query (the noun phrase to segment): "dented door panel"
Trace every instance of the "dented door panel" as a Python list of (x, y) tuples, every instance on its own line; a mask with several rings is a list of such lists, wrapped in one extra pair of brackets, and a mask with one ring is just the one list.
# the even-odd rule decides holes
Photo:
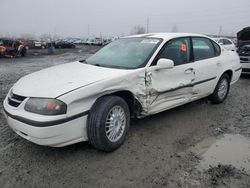
[(193, 84), (195, 81), (195, 71), (192, 63), (188, 63), (180, 66), (176, 66), (172, 69), (167, 69), (157, 70), (153, 67), (149, 67), (146, 73), (146, 78), (147, 82), (146, 86), (147, 98), (147, 103), (149, 107), (149, 114), (153, 114), (179, 105), (188, 102), (191, 98), (192, 93), (193, 89)]

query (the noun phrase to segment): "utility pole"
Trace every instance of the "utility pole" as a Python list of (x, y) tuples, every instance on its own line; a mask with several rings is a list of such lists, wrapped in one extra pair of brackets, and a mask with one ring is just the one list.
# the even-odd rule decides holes
[(147, 15), (147, 33), (149, 33), (149, 17)]
[(88, 23), (88, 38), (89, 40), (90, 32), (90, 25)]
[(222, 32), (222, 26), (220, 24), (219, 30), (218, 37), (221, 36)]
[(54, 27), (54, 38), (52, 35), (52, 40), (56, 40), (57, 36), (57, 29), (58, 28)]

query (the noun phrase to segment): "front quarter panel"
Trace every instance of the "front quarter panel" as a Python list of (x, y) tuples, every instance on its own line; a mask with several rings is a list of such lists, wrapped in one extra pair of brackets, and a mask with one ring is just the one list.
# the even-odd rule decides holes
[(141, 105), (143, 110), (142, 114), (146, 115), (147, 113), (146, 97), (145, 84), (145, 68), (134, 70), (124, 70), (124, 73), (119, 76), (115, 76), (95, 83), (88, 86), (84, 87), (78, 89), (61, 96), (57, 99), (64, 101), (68, 106), (67, 116), (71, 116), (82, 112), (90, 110), (95, 101), (100, 97), (106, 95), (114, 93), (120, 91), (130, 91), (139, 102)]

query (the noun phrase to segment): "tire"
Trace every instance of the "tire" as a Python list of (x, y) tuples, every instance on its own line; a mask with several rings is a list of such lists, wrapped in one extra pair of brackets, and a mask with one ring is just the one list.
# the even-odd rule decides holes
[[(113, 151), (120, 147), (124, 143), (130, 124), (130, 113), (129, 108), (127, 104), (121, 97), (115, 96), (104, 96), (97, 100), (91, 109), (88, 117), (87, 126), (87, 132), (89, 140), (92, 146), (93, 146), (97, 149), (104, 151), (109, 152)], [(115, 120), (110, 120), (112, 113), (114, 116), (115, 112), (120, 112), (119, 116), (115, 116)], [(119, 118), (122, 119), (119, 122)]]
[[(223, 74), (219, 80), (214, 91), (212, 95), (210, 95), (208, 99), (213, 103), (217, 104), (221, 103), (226, 99), (230, 89), (230, 78), (228, 74)], [(224, 92), (222, 91), (224, 90)], [(224, 89), (223, 88), (224, 86)]]

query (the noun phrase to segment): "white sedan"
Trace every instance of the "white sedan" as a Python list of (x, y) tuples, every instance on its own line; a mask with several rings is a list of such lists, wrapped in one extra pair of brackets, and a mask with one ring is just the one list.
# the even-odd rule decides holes
[(213, 38), (213, 40), (214, 40), (226, 49), (232, 51), (236, 51), (237, 50), (235, 45), (232, 40), (231, 40), (227, 38)]
[(128, 131), (131, 117), (140, 118), (161, 112), (201, 98), (208, 97), (213, 103), (221, 103), (226, 99), (231, 84), (235, 83), (240, 78), (241, 68), (239, 57), (235, 52), (224, 50), (215, 42), (204, 35), (173, 33), (155, 33), (127, 37), (114, 41), (86, 60), (61, 65), (35, 72), (20, 79), (10, 90), (3, 104), (8, 124), (18, 135), (36, 144), (56, 147), (60, 147), (83, 141), (89, 141), (95, 148), (105, 151), (112, 151), (118, 148), (124, 141)]

